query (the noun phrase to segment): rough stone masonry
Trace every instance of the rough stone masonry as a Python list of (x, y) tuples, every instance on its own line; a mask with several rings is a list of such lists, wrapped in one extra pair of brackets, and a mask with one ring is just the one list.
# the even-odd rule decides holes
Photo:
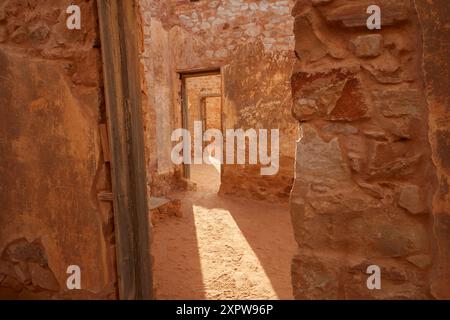
[[(297, 60), (292, 77), (293, 115), (301, 124), (301, 139), (297, 144), (296, 177), (291, 195), (291, 214), (299, 249), (292, 262), (292, 277), (295, 298), (300, 299), (415, 299), (450, 298), (449, 268), (449, 240), (448, 179), (447, 160), (450, 153), (448, 140), (448, 91), (444, 94), (439, 80), (448, 83), (448, 61), (442, 62), (442, 69), (438, 71), (436, 56), (448, 56), (448, 45), (438, 46), (438, 40), (446, 41), (444, 25), (448, 18), (448, 5), (443, 1), (433, 1), (433, 5), (420, 1), (352, 1), (348, 0), (314, 1), (297, 0), (293, 10)], [(366, 8), (371, 4), (378, 4), (382, 11), (382, 30), (366, 29)], [(367, 266), (373, 264), (381, 267), (382, 290), (368, 290), (365, 283)], [(429, 34), (434, 27), (436, 34)]]

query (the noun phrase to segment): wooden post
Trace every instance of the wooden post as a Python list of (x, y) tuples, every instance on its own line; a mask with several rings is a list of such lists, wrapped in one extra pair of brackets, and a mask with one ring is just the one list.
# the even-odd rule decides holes
[(98, 7), (104, 79), (106, 107), (107, 112), (111, 163), (115, 229), (117, 253), (117, 267), (120, 299), (152, 299), (152, 279), (151, 260), (149, 244), (151, 240), (149, 232), (145, 158), (144, 153), (144, 140), (141, 104), (140, 69), (139, 64), (138, 41), (139, 27), (136, 16), (137, 9), (135, 0), (97, 0)]

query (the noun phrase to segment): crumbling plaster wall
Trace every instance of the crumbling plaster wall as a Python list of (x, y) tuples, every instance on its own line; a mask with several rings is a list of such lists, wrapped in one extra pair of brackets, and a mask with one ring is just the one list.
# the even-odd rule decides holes
[(170, 48), (168, 28), (166, 22), (169, 11), (169, 5), (168, 1), (152, 0), (139, 0), (139, 8), (141, 15), (141, 19), (143, 35), (143, 51), (141, 55), (143, 88), (143, 106), (147, 170), (148, 188), (151, 196), (164, 196), (179, 187), (183, 187), (180, 180), (180, 175), (181, 168), (173, 165), (170, 158), (172, 146), (171, 137), (172, 130), (181, 118), (174, 111), (173, 100), (177, 75), (174, 71), (174, 67)]
[[(293, 10), (297, 61), (292, 78), (294, 117), (301, 122), (301, 138), (297, 146), (295, 183), (291, 196), (291, 211), (294, 229), (299, 248), (292, 262), (292, 278), (295, 298), (300, 299), (329, 298), (361, 299), (393, 299), (397, 298), (418, 299), (448, 297), (448, 249), (449, 245), (448, 208), (448, 188), (446, 184), (445, 166), (448, 155), (448, 90), (443, 90), (439, 81), (448, 82), (448, 62), (444, 62), (445, 70), (427, 78), (425, 91), (422, 67), (423, 57), (427, 74), (440, 68), (441, 62), (429, 55), (436, 50), (440, 54), (434, 57), (448, 57), (448, 47), (442, 47), (444, 35), (429, 35), (436, 29), (443, 31), (446, 14), (437, 14), (439, 7), (431, 9), (434, 5), (420, 1), (425, 50), (422, 56), (422, 33), (414, 2), (384, 0), (362, 1), (339, 0), (321, 1), (297, 0)], [(366, 8), (372, 4), (380, 5), (382, 12), (382, 29), (370, 31), (366, 26)], [(368, 290), (366, 268), (370, 265), (377, 265), (381, 268), (382, 290)], [(441, 24), (432, 27), (437, 17)]]
[(241, 128), (245, 130), (254, 129), (258, 133), (260, 129), (267, 129), (269, 134), (268, 145), (269, 153), (274, 155), (275, 151), (270, 150), (271, 129), (279, 130), (279, 168), (275, 175), (261, 176), (261, 168), (271, 166), (265, 164), (251, 165), (227, 164), (223, 166), (222, 181), (220, 192), (224, 194), (238, 194), (245, 197), (271, 201), (287, 200), (293, 184), (293, 177), (295, 142), (298, 138), (298, 125), (291, 115), (292, 99), (290, 92), (290, 78), (294, 57), (288, 53), (272, 51), (267, 52), (261, 42), (248, 44), (240, 48), (233, 60), (223, 68), (224, 89), (223, 118), (224, 128)]
[[(159, 82), (164, 89), (172, 92), (172, 100), (162, 99), (149, 108), (159, 109), (172, 119), (172, 129), (182, 127), (180, 93), (181, 87), (178, 72), (224, 67), (234, 61), (236, 65), (223, 73), (230, 79), (225, 79), (240, 95), (224, 95), (224, 103), (229, 102), (227, 110), (235, 116), (229, 116), (227, 122), (228, 128), (238, 128), (242, 125), (253, 127), (252, 123), (244, 124), (253, 117), (261, 106), (266, 109), (259, 116), (258, 125), (264, 125), (269, 129), (281, 128), (282, 141), (294, 141), (297, 137), (296, 123), (289, 114), (291, 109), (289, 80), (294, 59), (292, 51), (294, 44), (292, 31), (293, 21), (290, 12), (294, 1), (257, 0), (227, 0), (191, 2), (186, 0), (169, 1), (141, 0), (141, 4), (145, 18), (145, 42), (149, 53), (146, 60), (147, 77), (152, 78), (152, 59), (165, 64), (163, 73), (156, 71), (155, 80), (149, 79), (148, 83)], [(294, 156), (293, 143), (288, 143), (281, 147), (283, 167), (275, 178), (260, 177), (259, 166), (246, 166), (237, 173), (236, 166), (224, 167), (221, 192), (244, 195), (257, 198), (286, 199), (292, 185)], [(170, 56), (166, 56), (166, 49), (160, 50), (156, 41), (152, 42), (152, 34), (159, 34), (169, 46)], [(257, 187), (258, 182), (268, 186), (274, 186), (274, 179), (280, 183), (276, 190), (270, 190), (263, 186)], [(269, 72), (262, 72), (251, 66), (256, 63)], [(248, 68), (238, 70), (234, 69), (245, 62), (249, 64)], [(264, 84), (251, 87), (251, 83), (247, 79)], [(249, 96), (245, 90), (254, 90)], [(245, 49), (253, 46), (258, 49), (252, 50)], [(171, 73), (167, 73), (166, 67), (171, 68)], [(163, 53), (164, 60), (158, 60)], [(256, 99), (260, 94), (265, 98)], [(278, 114), (272, 122), (273, 114)], [(170, 77), (171, 85), (167, 82)], [(288, 126), (284, 131), (286, 122)]]
[[(99, 122), (105, 122), (101, 72), (101, 63), (95, 1), (74, 1), (81, 6), (82, 30), (68, 30), (66, 26), (68, 1), (28, 1), (4, 0), (0, 4), (0, 140), (0, 298), (16, 299), (63, 298), (113, 298), (117, 297), (116, 286), (114, 232), (111, 202), (100, 202), (97, 198), (97, 193), (102, 190), (111, 190), (109, 179), (109, 169), (104, 162), (100, 145)], [(81, 290), (68, 290), (66, 286), (68, 265), (78, 265), (81, 269)]]

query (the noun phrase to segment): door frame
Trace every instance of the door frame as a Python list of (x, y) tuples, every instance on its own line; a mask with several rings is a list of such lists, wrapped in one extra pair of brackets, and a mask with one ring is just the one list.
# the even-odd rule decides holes
[(130, 300), (153, 299), (152, 262), (150, 246), (152, 236), (148, 216), (148, 204), (142, 108), (139, 49), (139, 31), (141, 27), (138, 21), (138, 6), (136, 0), (97, 0), (98, 15), (103, 65), (104, 89), (111, 158), (111, 174), (115, 231), (117, 275), (118, 279), (119, 299)]
[[(189, 128), (188, 97), (186, 87), (186, 79), (190, 78), (217, 75), (222, 75), (222, 67), (216, 67), (218, 68), (199, 69), (184, 71), (178, 70), (177, 72), (181, 81), (181, 88), (180, 92), (181, 98), (182, 128), (188, 130)], [(183, 177), (186, 179), (190, 179), (190, 164), (183, 164)], [(221, 87), (221, 95), (223, 100), (223, 92)], [(222, 118), (222, 106), (221, 108), (221, 120)], [(222, 100), (221, 106), (223, 104)], [(221, 77), (223, 82), (222, 76)]]

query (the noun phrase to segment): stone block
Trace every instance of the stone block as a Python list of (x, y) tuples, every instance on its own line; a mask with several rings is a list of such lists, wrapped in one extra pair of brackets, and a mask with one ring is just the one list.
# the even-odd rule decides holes
[(14, 262), (31, 262), (36, 263), (42, 265), (47, 265), (47, 260), (44, 249), (40, 244), (36, 243), (31, 243), (24, 239), (19, 239), (14, 241), (9, 245), (5, 251), (5, 254), (8, 259)]
[(417, 120), (406, 116), (391, 118), (387, 118), (382, 122), (380, 126), (395, 138), (399, 138), (402, 140), (408, 139), (412, 139), (418, 135), (419, 133), (418, 129), (420, 125)]
[(417, 168), (420, 162), (422, 155), (417, 153), (416, 155), (394, 159), (383, 164), (379, 166), (373, 166), (373, 164), (369, 164), (368, 175), (373, 179), (391, 179), (394, 177), (398, 178), (399, 177), (405, 178), (413, 175), (417, 172)]
[(30, 263), (29, 266), (31, 276), (32, 284), (36, 287), (42, 289), (53, 291), (59, 291), (59, 285), (54, 275), (48, 267), (43, 267), (39, 265), (34, 263)]
[[(347, 2), (340, 6), (327, 10), (323, 10), (324, 16), (328, 22), (337, 22), (346, 27), (367, 27), (366, 24), (369, 14), (367, 14), (367, 7), (374, 3), (362, 1), (355, 2)], [(408, 19), (409, 15), (409, 1), (405, 0), (380, 0), (376, 2), (380, 7), (382, 11), (381, 14), (381, 26), (390, 26)]]
[(322, 140), (317, 131), (311, 124), (305, 124), (301, 126), (302, 137), (297, 146), (296, 168), (298, 180), (307, 183), (319, 182), (332, 187), (337, 187), (344, 181), (350, 180), (350, 171), (346, 166), (342, 156), (342, 152), (339, 144), (336, 138), (328, 142)]
[(379, 235), (376, 239), (375, 246), (376, 250), (384, 257), (400, 257), (409, 255), (415, 252), (428, 249), (428, 236), (427, 238), (428, 231), (425, 227), (416, 223), (414, 224), (411, 223), (407, 224), (403, 223), (403, 225), (383, 224), (375, 227), (373, 231), (374, 234)]
[(361, 82), (358, 76), (344, 69), (334, 69), (326, 72), (308, 73), (300, 72), (293, 75), (292, 84), (294, 97), (293, 114), (298, 120), (303, 121), (314, 119), (320, 119), (334, 121), (353, 121), (368, 117), (368, 112), (369, 108), (367, 100), (362, 88)]
[(316, 61), (326, 56), (327, 52), (326, 48), (316, 35), (311, 23), (311, 18), (309, 13), (307, 13), (302, 15), (296, 16), (294, 22), (295, 46), (295, 51), (301, 60), (307, 62), (312, 61)]
[(379, 56), (382, 52), (383, 48), (383, 37), (378, 34), (372, 34), (366, 35), (359, 36), (352, 40), (350, 46), (352, 50), (357, 57), (364, 58), (371, 58)]
[(372, 149), (368, 165), (368, 172), (370, 176), (381, 178), (391, 179), (395, 177), (412, 175), (416, 172), (417, 166), (422, 154), (421, 153), (417, 153), (412, 149), (410, 145), (402, 141), (401, 141), (391, 143), (387, 142), (375, 142)]
[[(413, 299), (429, 299), (426, 293), (423, 289), (424, 284), (422, 280), (423, 276), (422, 272), (416, 272), (409, 270), (401, 263), (394, 261), (387, 261), (383, 259), (364, 259), (364, 261), (355, 263), (349, 263), (342, 278), (343, 285), (342, 288), (343, 299), (355, 300), (356, 299), (396, 300)], [(366, 272), (369, 265), (379, 265), (381, 273), (381, 290), (369, 290), (366, 284), (369, 276)]]
[(35, 41), (40, 41), (40, 42), (44, 41), (48, 39), (50, 34), (50, 29), (47, 25), (43, 23), (40, 23), (30, 28), (28, 36), (30, 40)]
[(399, 203), (398, 201), (399, 206), (405, 209), (409, 212), (413, 214), (420, 214), (426, 212), (426, 199), (423, 198), (422, 195), (423, 194), (418, 186), (414, 185), (407, 185), (400, 188)]
[(294, 256), (291, 267), (292, 273), (292, 278), (294, 297), (296, 299), (338, 299), (339, 297), (340, 260), (332, 257), (319, 257), (313, 254), (300, 252)]
[(418, 116), (420, 108), (421, 102), (419, 91), (415, 89), (401, 89), (397, 90), (384, 90), (376, 91), (372, 92), (372, 98), (374, 103), (374, 107), (386, 117), (416, 116)]

